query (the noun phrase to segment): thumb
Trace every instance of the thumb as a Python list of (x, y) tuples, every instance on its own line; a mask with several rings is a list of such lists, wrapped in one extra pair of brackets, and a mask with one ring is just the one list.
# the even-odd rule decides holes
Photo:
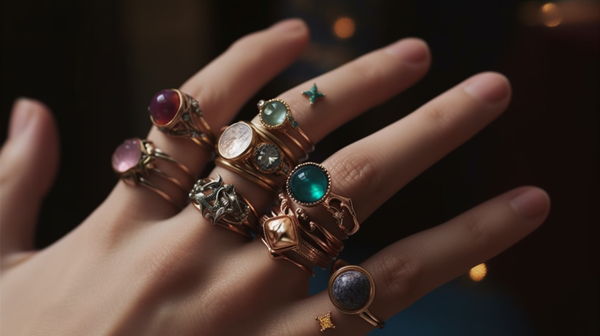
[(9, 129), (9, 136), (0, 153), (0, 260), (3, 265), (12, 264), (21, 251), (32, 250), (35, 225), (42, 200), (49, 189), (56, 174), (58, 162), (58, 138), (57, 129), (53, 118), (48, 108), (39, 102), (28, 99), (19, 99), (14, 103)]

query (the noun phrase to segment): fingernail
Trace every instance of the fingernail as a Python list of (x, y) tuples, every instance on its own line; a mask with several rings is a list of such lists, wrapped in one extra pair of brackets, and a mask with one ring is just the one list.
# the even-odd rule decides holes
[(502, 75), (495, 73), (485, 73), (475, 76), (467, 81), (464, 88), (467, 93), (477, 98), (489, 103), (496, 103), (504, 99), (509, 94), (510, 86), (508, 80)]
[(294, 31), (304, 26), (304, 24), (302, 20), (298, 19), (287, 19), (274, 24), (271, 28), (271, 29), (283, 31)]
[(547, 213), (549, 206), (549, 197), (542, 189), (534, 188), (519, 194), (511, 199), (510, 204), (519, 215), (522, 218), (526, 220), (530, 220), (538, 218)]
[(412, 38), (408, 39), (404, 39), (392, 44), (385, 48), (385, 51), (395, 56), (399, 57), (406, 62), (415, 64), (423, 62), (427, 59), (429, 54), (427, 44), (423, 40)]
[(24, 98), (20, 98), (15, 101), (10, 122), (9, 131), (9, 136), (14, 137), (23, 132), (27, 127), (31, 119), (33, 112), (34, 105), (30, 101), (29, 99)]

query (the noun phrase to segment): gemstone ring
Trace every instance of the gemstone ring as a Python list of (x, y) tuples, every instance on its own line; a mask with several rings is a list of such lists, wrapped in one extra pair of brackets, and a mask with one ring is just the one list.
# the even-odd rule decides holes
[[(292, 170), (288, 176), (286, 183), (286, 191), (289, 197), (296, 203), (308, 207), (313, 207), (319, 205), (323, 205), (326, 209), (334, 218), (338, 226), (345, 234), (344, 238), (355, 233), (359, 230), (360, 226), (351, 198), (341, 196), (332, 192), (331, 176), (326, 168), (318, 163), (311, 162), (307, 162), (298, 165)], [(346, 210), (351, 217), (353, 223), (349, 229), (344, 223), (344, 217)], [(331, 204), (336, 201), (337, 205)]]
[(217, 145), (217, 157), (214, 164), (228, 169), (241, 175), (272, 192), (278, 192), (293, 164), (297, 163), (291, 151), (277, 138), (261, 130), (254, 124), (242, 121), (233, 124), (226, 128), (219, 138)]
[(183, 137), (191, 140), (210, 151), (212, 153), (214, 150), (215, 136), (205, 119), (197, 101), (190, 96), (176, 89), (166, 89), (158, 92), (152, 99), (148, 108), (152, 123), (161, 131), (171, 136)]
[(345, 262), (339, 260), (335, 262), (332, 268), (333, 273), (330, 278), (328, 287), (329, 297), (334, 306), (343, 313), (353, 315), (358, 315), (371, 325), (379, 329), (383, 328), (385, 323), (374, 316), (369, 310), (375, 296), (375, 283), (373, 278), (367, 270), (359, 266), (353, 265), (347, 265), (343, 266)]
[[(251, 232), (256, 232), (255, 225), (258, 216), (253, 206), (241, 195), (236, 190), (233, 185), (224, 184), (221, 176), (217, 174), (217, 179), (200, 179), (193, 187), (189, 194), (191, 201), (204, 217), (208, 219), (214, 224), (218, 225), (247, 237), (252, 238)], [(251, 213), (254, 217), (250, 217)]]
[(140, 185), (149, 189), (161, 196), (175, 206), (179, 207), (172, 197), (160, 189), (154, 184), (148, 180), (149, 175), (153, 174), (159, 177), (167, 180), (174, 184), (183, 191), (186, 192), (187, 188), (177, 179), (167, 174), (156, 167), (156, 161), (161, 160), (169, 162), (183, 171), (189, 176), (190, 181), (194, 180), (188, 168), (167, 154), (155, 147), (152, 141), (133, 138), (124, 141), (121, 145), (117, 147), (112, 157), (112, 165), (113, 169), (125, 183), (135, 186)]
[[(272, 99), (267, 101), (261, 100), (257, 103), (257, 105), (259, 112), (258, 116), (262, 126), (268, 131), (276, 130), (288, 138), (292, 142), (302, 151), (304, 152), (306, 158), (310, 152), (314, 151), (315, 146), (305, 133), (301, 130), (298, 123), (292, 115), (290, 106), (283, 99)], [(292, 132), (300, 136), (300, 139), (293, 135)]]

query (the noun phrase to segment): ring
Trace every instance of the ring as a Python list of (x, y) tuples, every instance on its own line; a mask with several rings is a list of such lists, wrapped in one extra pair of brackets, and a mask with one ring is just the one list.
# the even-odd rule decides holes
[[(286, 191), (288, 195), (295, 203), (309, 207), (313, 207), (321, 204), (332, 214), (338, 226), (344, 233), (345, 237), (356, 233), (359, 229), (360, 225), (355, 211), (351, 199), (336, 194), (331, 191), (331, 176), (325, 167), (317, 163), (311, 162), (308, 162), (297, 165), (290, 173), (286, 182)], [(344, 223), (344, 217), (346, 210), (352, 218), (352, 227), (349, 229)], [(340, 204), (338, 206), (331, 205), (334, 201)]]
[(178, 208), (180, 208), (171, 197), (148, 180), (147, 177), (152, 173), (173, 183), (182, 190), (186, 191), (187, 189), (180, 181), (173, 177), (156, 168), (155, 161), (158, 159), (170, 162), (182, 170), (193, 180), (192, 175), (188, 168), (154, 146), (153, 142), (148, 140), (142, 140), (138, 138), (132, 138), (125, 141), (117, 147), (112, 157), (112, 165), (113, 169), (120, 177), (126, 183), (134, 186), (141, 185), (153, 191), (171, 203)]
[(217, 156), (215, 164), (233, 171), (245, 177), (272, 192), (277, 192), (283, 183), (283, 178), (277, 180), (277, 176), (284, 177), (289, 173), (292, 165), (297, 163), (288, 148), (277, 138), (257, 128), (254, 124), (242, 121), (233, 124), (226, 128), (219, 138), (217, 146)]
[(190, 191), (189, 196), (193, 204), (205, 218), (209, 219), (212, 223), (223, 227), (252, 239), (251, 232), (256, 232), (255, 225), (251, 224), (249, 216), (252, 213), (255, 219), (258, 218), (257, 214), (253, 206), (241, 195), (236, 191), (233, 185), (224, 184), (220, 175), (217, 173), (217, 179), (210, 178), (198, 180)]
[(375, 296), (375, 283), (373, 278), (367, 270), (359, 266), (353, 265), (349, 265), (341, 266), (346, 263), (338, 259), (332, 268), (333, 274), (331, 275), (328, 286), (329, 297), (334, 306), (343, 313), (353, 315), (358, 315), (373, 326), (379, 329), (383, 328), (385, 323), (374, 316), (369, 310)]
[[(314, 227), (308, 229), (301, 225), (297, 216), (289, 206), (287, 198), (279, 194), (280, 205), (272, 210), (270, 215), (263, 215), (260, 220), (262, 229), (262, 234), (261, 239), (268, 249), (272, 259), (282, 259), (287, 260), (299, 267), (306, 272), (313, 275), (312, 267), (317, 266), (323, 269), (327, 268), (337, 253), (333, 256), (329, 254), (323, 249), (323, 245), (327, 245), (326, 240), (322, 240), (313, 233)], [(327, 231), (319, 227), (323, 235), (333, 237), (333, 239), (337, 239)]]
[[(282, 133), (304, 152), (306, 157), (307, 157), (310, 152), (314, 151), (315, 147), (313, 143), (304, 132), (300, 129), (297, 121), (293, 118), (290, 107), (284, 100), (278, 99), (272, 99), (267, 101), (261, 100), (256, 104), (259, 110), (259, 120), (264, 128), (269, 131), (276, 130)], [(289, 132), (293, 130), (302, 138), (303, 143), (300, 141)]]
[(176, 89), (166, 89), (160, 91), (152, 98), (148, 109), (152, 123), (161, 131), (170, 136), (184, 137), (190, 139), (199, 145), (207, 149), (212, 153), (214, 149), (215, 140), (215, 136), (205, 119), (197, 101), (190, 96)]

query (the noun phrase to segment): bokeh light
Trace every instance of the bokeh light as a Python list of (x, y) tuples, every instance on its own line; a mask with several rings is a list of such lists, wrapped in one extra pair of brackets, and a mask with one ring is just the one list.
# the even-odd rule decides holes
[(334, 24), (333, 29), (334, 33), (338, 38), (345, 39), (349, 38), (354, 35), (356, 27), (354, 20), (348, 17), (341, 17), (336, 20)]
[(469, 276), (473, 281), (478, 282), (484, 279), (487, 274), (487, 267), (485, 263), (482, 263), (472, 268), (469, 272)]
[(562, 15), (560, 10), (556, 4), (552, 3), (546, 3), (541, 7), (542, 19), (544, 24), (548, 27), (555, 27), (559, 25), (562, 21)]

